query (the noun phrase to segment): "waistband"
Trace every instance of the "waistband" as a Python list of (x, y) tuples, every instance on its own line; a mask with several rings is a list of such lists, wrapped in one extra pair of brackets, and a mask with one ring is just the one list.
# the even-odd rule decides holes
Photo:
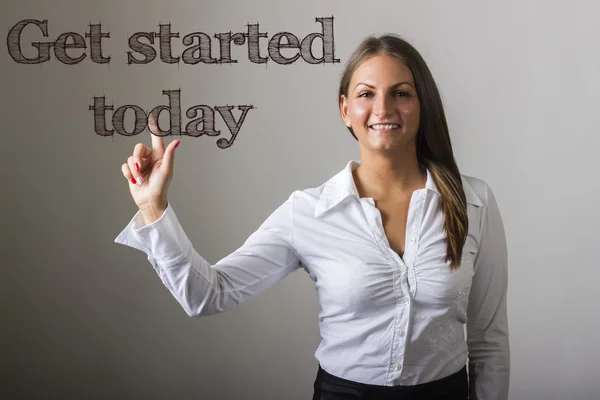
[(448, 393), (451, 397), (447, 397), (448, 400), (461, 399), (468, 399), (468, 379), (466, 366), (452, 375), (430, 382), (408, 386), (381, 386), (377, 385), (360, 383), (348, 380), (327, 373), (319, 364), (319, 368), (314, 385), (315, 395), (314, 399), (327, 399), (327, 396), (318, 397), (316, 393), (344, 395), (352, 396), (349, 398), (360, 398), (362, 397), (372, 399), (377, 395), (402, 395), (408, 400), (413, 398), (421, 400), (426, 396)]

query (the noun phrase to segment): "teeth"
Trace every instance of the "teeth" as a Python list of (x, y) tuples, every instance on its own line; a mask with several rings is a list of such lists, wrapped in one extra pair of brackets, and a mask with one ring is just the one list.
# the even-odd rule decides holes
[(382, 130), (386, 130), (395, 129), (399, 127), (399, 125), (393, 124), (376, 124), (371, 126), (373, 128), (371, 129)]

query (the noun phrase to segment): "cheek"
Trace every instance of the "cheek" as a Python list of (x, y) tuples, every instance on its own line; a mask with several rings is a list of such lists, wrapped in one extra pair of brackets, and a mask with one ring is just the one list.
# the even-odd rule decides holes
[(418, 103), (414, 103), (410, 104), (407, 104), (401, 109), (402, 119), (412, 125), (419, 125), (420, 115), (420, 107)]
[(370, 107), (368, 104), (364, 103), (354, 103), (349, 109), (349, 114), (351, 118), (352, 119), (356, 121), (365, 120), (363, 119), (368, 118), (370, 111)]

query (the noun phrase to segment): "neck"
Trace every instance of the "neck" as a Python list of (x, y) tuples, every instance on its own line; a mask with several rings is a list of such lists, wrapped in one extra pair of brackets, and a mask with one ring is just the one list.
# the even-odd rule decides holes
[(397, 198), (411, 195), (413, 191), (425, 187), (427, 173), (425, 169), (419, 165), (415, 150), (404, 154), (384, 155), (380, 153), (368, 152), (361, 152), (360, 165), (354, 170), (353, 175), (360, 197), (369, 197), (378, 200), (384, 200), (390, 198)]

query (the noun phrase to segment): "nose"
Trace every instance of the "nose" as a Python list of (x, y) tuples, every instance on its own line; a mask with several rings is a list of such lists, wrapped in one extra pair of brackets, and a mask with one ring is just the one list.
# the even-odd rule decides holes
[(389, 96), (383, 95), (379, 95), (381, 96), (377, 96), (373, 105), (373, 112), (376, 116), (380, 118), (389, 117), (392, 112), (392, 101)]

